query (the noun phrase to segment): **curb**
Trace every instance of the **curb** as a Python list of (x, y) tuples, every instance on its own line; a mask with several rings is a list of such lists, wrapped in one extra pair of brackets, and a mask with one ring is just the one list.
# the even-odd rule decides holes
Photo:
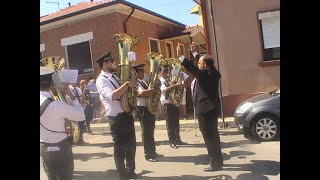
[[(110, 127), (106, 119), (94, 119), (91, 123), (90, 125), (92, 132), (103, 132), (110, 131)], [(198, 128), (198, 122), (194, 122), (196, 121), (193, 119), (187, 118), (189, 119), (180, 119), (180, 129), (186, 129), (190, 128), (195, 129), (193, 128)], [(155, 129), (158, 130), (166, 130), (166, 121), (164, 120), (157, 120), (156, 122)], [(228, 117), (229, 118), (225, 118), (226, 129), (227, 128), (235, 128), (236, 126), (234, 122), (234, 118)], [(134, 126), (135, 124), (135, 130), (137, 131), (141, 131), (141, 126), (139, 121), (137, 120), (139, 119), (135, 119)], [(218, 125), (220, 129), (223, 128), (223, 121), (220, 117), (218, 120)]]

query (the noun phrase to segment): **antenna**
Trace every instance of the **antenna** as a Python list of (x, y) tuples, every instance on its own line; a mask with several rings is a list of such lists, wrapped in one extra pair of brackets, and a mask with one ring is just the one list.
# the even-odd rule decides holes
[(60, 9), (59, 4), (59, 0), (55, 1), (57, 2), (47, 1), (45, 2), (48, 3), (57, 4), (58, 6), (59, 11)]

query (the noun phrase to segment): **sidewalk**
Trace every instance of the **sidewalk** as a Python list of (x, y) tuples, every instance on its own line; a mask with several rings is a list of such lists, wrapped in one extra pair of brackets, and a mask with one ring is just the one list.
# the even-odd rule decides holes
[[(103, 131), (103, 132), (111, 130), (107, 121), (108, 120), (102, 120), (99, 118), (95, 118), (90, 125), (91, 127), (92, 132), (96, 132)], [(180, 128), (198, 128), (198, 123), (197, 121), (195, 122), (194, 118), (189, 118), (191, 117), (184, 119), (180, 119)], [(166, 121), (164, 120), (157, 120), (156, 123), (156, 127), (155, 129), (161, 130), (165, 130), (166, 128)], [(229, 125), (230, 128), (235, 127), (237, 126), (234, 123), (234, 118), (232, 117), (228, 117), (226, 118), (225, 119), (225, 123)], [(137, 120), (135, 120), (135, 127), (136, 131), (141, 131), (141, 129), (140, 122)], [(218, 119), (219, 127), (223, 127), (223, 122), (222, 118), (220, 118)]]

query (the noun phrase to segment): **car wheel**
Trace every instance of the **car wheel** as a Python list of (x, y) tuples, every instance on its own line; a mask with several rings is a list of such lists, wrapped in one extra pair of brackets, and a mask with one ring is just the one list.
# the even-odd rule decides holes
[(269, 114), (261, 114), (255, 118), (253, 123), (252, 126), (252, 132), (255, 137), (262, 141), (271, 141), (278, 137), (280, 133), (280, 123), (279, 118), (276, 117), (276, 116)]

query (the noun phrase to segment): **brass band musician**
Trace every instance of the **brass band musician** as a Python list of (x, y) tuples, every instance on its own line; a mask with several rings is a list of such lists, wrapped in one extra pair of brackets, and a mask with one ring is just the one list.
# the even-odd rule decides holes
[(114, 146), (114, 159), (117, 171), (120, 179), (130, 179), (136, 177), (135, 170), (136, 137), (135, 132), (134, 123), (132, 114), (125, 112), (120, 100), (120, 98), (128, 89), (133, 87), (137, 87), (137, 81), (128, 81), (121, 84), (118, 78), (112, 73), (115, 69), (114, 63), (114, 59), (111, 55), (111, 52), (109, 52), (104, 55), (98, 58), (96, 61), (101, 70), (100, 74), (97, 78), (96, 83), (100, 98), (105, 108), (107, 118), (108, 118), (110, 126), (111, 134), (113, 138)]
[(157, 162), (157, 156), (159, 156), (156, 152), (155, 140), (154, 139), (155, 119), (155, 115), (152, 114), (148, 109), (146, 103), (146, 98), (151, 96), (155, 93), (157, 92), (161, 92), (159, 85), (151, 89), (148, 89), (148, 84), (143, 80), (144, 78), (144, 65), (146, 64), (139, 64), (132, 67), (136, 70), (138, 77), (138, 98), (137, 102), (138, 114), (142, 130), (142, 138), (144, 149), (145, 159), (148, 161), (153, 162)]
[(44, 169), (48, 179), (57, 179), (72, 180), (74, 167), (72, 147), (72, 143), (69, 139), (66, 130), (65, 123), (65, 119), (76, 121), (83, 121), (85, 117), (83, 109), (79, 103), (75, 98), (68, 87), (70, 84), (64, 84), (62, 91), (71, 98), (72, 102), (72, 106), (62, 101), (54, 101), (50, 92), (53, 82), (52, 75), (55, 71), (49, 68), (40, 66), (40, 153), (42, 158), (43, 164)]

